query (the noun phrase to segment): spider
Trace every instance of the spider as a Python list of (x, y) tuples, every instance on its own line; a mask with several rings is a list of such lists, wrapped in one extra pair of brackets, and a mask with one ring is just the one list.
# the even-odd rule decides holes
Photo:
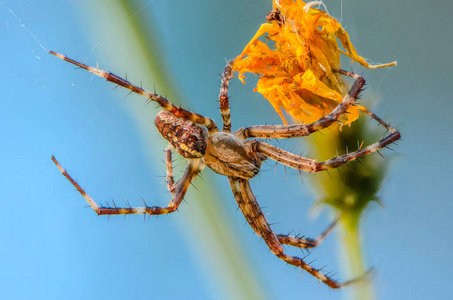
[[(156, 129), (170, 143), (165, 151), (166, 176), (167, 186), (173, 197), (167, 207), (146, 206), (140, 207), (105, 207), (98, 205), (61, 166), (52, 155), (52, 159), (62, 173), (75, 187), (98, 215), (135, 214), (161, 215), (176, 212), (192, 180), (207, 166), (215, 172), (227, 177), (235, 199), (245, 218), (257, 235), (262, 238), (272, 253), (287, 263), (301, 268), (332, 288), (342, 288), (353, 281), (338, 282), (322, 273), (300, 258), (286, 254), (282, 245), (288, 245), (301, 248), (311, 248), (317, 246), (332, 228), (333, 224), (316, 239), (298, 237), (274, 233), (262, 211), (250, 187), (249, 180), (258, 174), (262, 162), (268, 158), (295, 169), (311, 172), (316, 172), (338, 167), (352, 160), (357, 159), (387, 146), (400, 138), (400, 133), (369, 111), (364, 111), (386, 128), (390, 133), (380, 141), (351, 153), (322, 162), (296, 155), (259, 140), (246, 140), (250, 138), (259, 138), (274, 139), (307, 136), (329, 126), (338, 120), (356, 100), (365, 82), (361, 76), (344, 70), (335, 71), (355, 80), (351, 88), (340, 104), (330, 113), (311, 124), (285, 125), (260, 125), (241, 128), (232, 134), (228, 94), (229, 82), (233, 76), (231, 61), (227, 64), (221, 78), (219, 101), (223, 127), (221, 132), (213, 120), (175, 105), (163, 97), (145, 90), (116, 75), (71, 59), (64, 55), (51, 51), (49, 53), (131, 91), (145, 97), (150, 101), (154, 101), (164, 109), (157, 114), (155, 121)], [(187, 165), (181, 179), (175, 182), (173, 175), (172, 152), (175, 151), (187, 160)]]

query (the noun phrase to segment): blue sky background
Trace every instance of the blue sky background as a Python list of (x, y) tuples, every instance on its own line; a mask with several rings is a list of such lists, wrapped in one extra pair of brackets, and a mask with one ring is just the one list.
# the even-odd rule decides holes
[[(217, 101), (219, 76), (227, 59), (237, 55), (255, 32), (272, 6), (269, 0), (233, 1), (137, 1), (136, 10), (125, 17), (116, 17), (118, 12), (106, 1), (29, 1), (0, 0), (0, 138), (1, 142), (0, 205), (0, 285), (3, 299), (172, 299), (183, 296), (193, 299), (229, 299), (238, 292), (224, 280), (224, 269), (211, 262), (229, 264), (229, 260), (217, 254), (216, 246), (200, 219), (199, 208), (211, 202), (218, 203), (216, 217), (229, 238), (225, 242), (238, 247), (237, 254), (254, 276), (246, 280), (263, 291), (261, 297), (271, 299), (342, 299), (344, 291), (334, 291), (274, 257), (246, 224), (230, 192), (226, 179), (208, 170), (204, 170), (205, 181), (214, 185), (214, 198), (196, 197), (202, 192), (192, 189), (178, 213), (144, 221), (142, 216), (114, 217), (97, 217), (86, 205), (83, 199), (60, 174), (49, 158), (54, 154), (96, 201), (126, 201), (141, 206), (141, 196), (152, 205), (166, 205), (170, 199), (164, 182), (163, 141), (153, 128), (155, 106), (134, 95), (123, 98), (127, 93), (48, 54), (44, 50), (54, 50), (121, 75), (127, 73), (130, 80), (157, 91), (190, 108), (221, 122)], [(356, 1), (344, 0), (342, 7), (339, 1), (325, 1), (330, 13), (342, 20), (358, 53), (374, 62), (399, 61), (396, 68), (362, 72), (369, 86), (364, 95), (377, 101), (374, 112), (401, 130), (403, 138), (392, 155), (392, 167), (380, 194), (385, 208), (372, 204), (366, 212), (363, 226), (368, 264), (375, 269), (375, 285), (379, 299), (447, 299), (453, 292), (449, 274), (452, 269), (453, 217), (451, 161), (452, 137), (451, 49), (453, 45), (451, 3), (446, 1)], [(275, 169), (271, 162), (251, 184), (276, 231), (284, 233), (292, 230), (314, 237), (328, 224), (329, 210), (324, 210), (315, 218), (309, 213), (314, 200), (306, 173), (302, 185), (297, 171), (289, 171), (286, 179), (283, 167)], [(127, 42), (127, 33), (116, 29), (125, 27), (135, 18), (153, 22), (160, 39), (162, 62), (176, 90), (158, 86), (145, 75), (134, 42)], [(253, 91), (253, 80), (252, 75), (245, 86), (235, 79), (231, 87), (233, 128), (256, 124), (281, 122), (269, 104)], [(343, 279), (336, 241), (333, 234), (311, 257), (317, 266), (327, 265)], [(363, 70), (354, 64), (357, 73)]]

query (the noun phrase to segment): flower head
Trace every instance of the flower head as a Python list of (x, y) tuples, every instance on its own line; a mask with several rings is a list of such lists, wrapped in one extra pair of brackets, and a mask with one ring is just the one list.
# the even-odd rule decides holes
[[(239, 79), (244, 83), (244, 73), (249, 72), (258, 74), (259, 78), (255, 91), (260, 92), (273, 106), (285, 124), (287, 124), (282, 109), (298, 121), (305, 123), (312, 123), (327, 114), (337, 106), (347, 92), (347, 88), (335, 70), (340, 68), (340, 53), (349, 57), (360, 64), (370, 69), (396, 65), (396, 62), (378, 65), (371, 65), (362, 57), (358, 55), (351, 42), (347, 33), (338, 21), (326, 12), (313, 8), (321, 2), (305, 2), (298, 0), (273, 0), (273, 11), (267, 15), (268, 22), (261, 25), (258, 31), (239, 56), (232, 62), (233, 70), (239, 71)], [(357, 119), (360, 106), (352, 106), (341, 121), (346, 125)], [(267, 42), (259, 40), (262, 35), (266, 38)], [(339, 49), (338, 40), (340, 41), (344, 50)]]

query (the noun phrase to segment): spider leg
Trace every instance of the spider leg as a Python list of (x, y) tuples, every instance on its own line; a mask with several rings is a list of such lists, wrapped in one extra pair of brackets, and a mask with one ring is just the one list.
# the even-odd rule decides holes
[(313, 248), (319, 245), (325, 238), (333, 229), (335, 226), (338, 220), (334, 220), (316, 239), (302, 237), (298, 237), (280, 234), (276, 235), (280, 243), (280, 244), (284, 244), (300, 248)]
[(223, 127), (222, 131), (227, 133), (231, 133), (231, 122), (228, 91), (229, 87), (229, 82), (233, 77), (233, 73), (231, 65), (232, 61), (230, 61), (226, 66), (222, 75), (221, 76), (221, 84), (219, 98), (220, 109), (223, 123)]
[(361, 111), (367, 114), (372, 118), (374, 119), (383, 126), (390, 132), (393, 133), (397, 131), (396, 129), (395, 129), (385, 122), (379, 117), (375, 114), (368, 110), (364, 108), (362, 108)]
[(255, 232), (264, 240), (272, 252), (276, 255), (283, 252), (283, 249), (275, 234), (273, 232), (263, 213), (250, 188), (248, 180), (239, 178), (228, 177), (230, 187), (237, 202), (239, 207), (247, 221)]
[(318, 162), (315, 160), (306, 158), (286, 151), (266, 143), (258, 141), (254, 141), (252, 145), (254, 151), (256, 151), (276, 161), (293, 168), (310, 172), (317, 172), (333, 168), (337, 168), (346, 163), (377, 151), (382, 148), (396, 141), (401, 137), (399, 132), (395, 131), (381, 140), (364, 148), (358, 150), (323, 162)]
[(168, 187), (173, 196), (171, 201), (167, 207), (148, 206), (142, 207), (128, 207), (122, 208), (114, 206), (115, 207), (103, 207), (98, 205), (62, 167), (58, 162), (54, 156), (52, 156), (52, 160), (56, 165), (60, 171), (73, 185), (83, 196), (94, 211), (99, 215), (137, 214), (146, 214), (155, 215), (168, 214), (176, 211), (182, 201), (185, 194), (191, 182), (201, 171), (204, 167), (204, 165), (200, 159), (192, 160), (188, 160), (188, 164), (182, 177), (175, 185), (173, 179), (172, 171), (168, 172), (171, 167), (171, 150), (167, 148), (166, 152), (167, 176)]
[(168, 191), (172, 192), (174, 186), (173, 167), (172, 154), (173, 146), (170, 145), (166, 147), (165, 154), (166, 174), (166, 179)]
[(309, 264), (305, 263), (303, 259), (285, 254), (278, 237), (272, 230), (256, 200), (247, 179), (228, 177), (231, 188), (238, 205), (246, 219), (252, 228), (265, 242), (273, 254), (290, 264), (301, 268), (332, 288), (341, 288), (350, 283), (351, 282), (340, 283), (321, 273), (320, 270), (316, 269)]
[(308, 125), (303, 124), (287, 125), (258, 125), (239, 129), (233, 134), (242, 140), (253, 137), (266, 138), (289, 138), (305, 136), (309, 135), (314, 132), (318, 131), (329, 126), (338, 120), (338, 118), (346, 112), (350, 106), (354, 104), (366, 81), (359, 75), (342, 70), (338, 70), (337, 72), (356, 79), (348, 93), (343, 99), (342, 101), (334, 110), (324, 117)]
[(196, 113), (191, 112), (175, 105), (162, 96), (147, 91), (142, 88), (131, 83), (126, 79), (124, 79), (110, 72), (107, 72), (100, 69), (89, 66), (71, 59), (66, 56), (53, 51), (49, 51), (50, 54), (54, 55), (63, 60), (73, 64), (94, 74), (105, 78), (106, 80), (128, 89), (149, 99), (149, 100), (157, 102), (161, 107), (170, 112), (177, 117), (183, 118), (206, 127), (210, 133), (218, 132), (219, 130), (217, 126), (213, 120)]

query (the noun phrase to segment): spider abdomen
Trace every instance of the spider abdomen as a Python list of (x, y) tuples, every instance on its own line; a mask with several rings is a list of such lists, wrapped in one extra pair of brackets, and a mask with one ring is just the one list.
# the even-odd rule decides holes
[(251, 147), (251, 142), (243, 142), (233, 135), (228, 133), (218, 132), (209, 136), (208, 141), (208, 145), (205, 156), (203, 158), (204, 163), (215, 172), (222, 175), (238, 178), (248, 179), (252, 178), (258, 174), (260, 169), (261, 164), (266, 158), (259, 153), (253, 151)]
[(155, 125), (159, 132), (175, 149), (179, 154), (185, 158), (191, 159), (196, 158), (200, 158), (204, 156), (206, 152), (208, 135), (205, 129), (201, 126), (190, 121), (176, 117), (168, 111), (162, 110), (164, 111), (159, 112), (155, 120)]

